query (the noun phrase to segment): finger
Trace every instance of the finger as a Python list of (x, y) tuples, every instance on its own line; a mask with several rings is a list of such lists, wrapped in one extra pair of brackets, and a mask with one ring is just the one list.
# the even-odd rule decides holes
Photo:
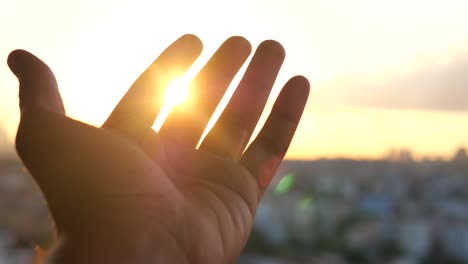
[(51, 70), (44, 62), (29, 52), (22, 50), (15, 50), (8, 56), (8, 65), (19, 81), (20, 85), (19, 93), (20, 107), (22, 114), (27, 110), (39, 108), (45, 110), (62, 114), (65, 114), (63, 103), (60, 95), (55, 77)]
[(202, 43), (195, 35), (184, 35), (169, 46), (145, 71), (135, 82), (128, 91), (115, 108), (105, 123), (103, 127), (110, 127), (119, 130), (126, 131), (136, 129), (132, 126), (138, 126), (142, 125), (151, 127), (163, 103), (163, 95), (170, 82), (177, 76), (179, 76), (189, 68), (200, 54), (202, 49)]
[(248, 142), (266, 103), (271, 90), (285, 57), (285, 52), (282, 46), (278, 42), (269, 40), (262, 43), (258, 48), (244, 76), (227, 106), (220, 117), (218, 121), (209, 133), (199, 148), (221, 156), (237, 159), (239, 158)]
[(176, 108), (171, 112), (160, 130), (161, 136), (189, 146), (196, 146), (209, 120), (224, 94), (230, 83), (249, 55), (251, 51), (251, 45), (247, 40), (241, 37), (231, 37), (223, 43), (210, 60), (197, 75), (191, 84), (191, 88), (195, 88), (196, 95), (189, 99), (187, 103)]
[(246, 151), (241, 158), (241, 162), (256, 178), (261, 189), (265, 190), (270, 182), (283, 158), (293, 137), (306, 103), (309, 91), (309, 84), (306, 78), (298, 76), (289, 80), (283, 89), (274, 105), (271, 113), (259, 134)]

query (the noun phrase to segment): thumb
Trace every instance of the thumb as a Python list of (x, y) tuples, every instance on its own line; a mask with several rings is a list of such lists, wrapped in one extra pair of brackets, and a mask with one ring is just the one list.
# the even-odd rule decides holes
[(33, 109), (41, 109), (65, 115), (63, 103), (60, 95), (55, 77), (49, 67), (37, 57), (26, 51), (22, 50), (15, 50), (8, 56), (8, 65), (19, 81), (20, 85), (19, 93), (20, 105), (20, 109), (22, 114)]

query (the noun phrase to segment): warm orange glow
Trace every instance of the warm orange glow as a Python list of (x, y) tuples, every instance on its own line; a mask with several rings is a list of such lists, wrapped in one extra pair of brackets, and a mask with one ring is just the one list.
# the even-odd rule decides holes
[(163, 123), (169, 114), (172, 108), (176, 106), (184, 103), (188, 99), (189, 95), (189, 87), (190, 79), (185, 74), (185, 76), (174, 79), (168, 86), (165, 93), (164, 100), (164, 104), (157, 118), (153, 127), (158, 132)]
[(186, 101), (189, 95), (189, 88), (188, 90), (189, 81), (183, 78), (176, 78), (168, 87), (165, 94), (164, 99), (165, 104), (167, 104), (171, 106), (175, 106), (180, 104)]
[[(13, 153), (13, 143), (19, 119), (17, 81), (5, 63), (8, 53), (17, 48), (29, 50), (49, 64), (57, 77), (68, 116), (93, 125), (100, 126), (134, 81), (169, 44), (184, 33), (197, 34), (203, 41), (203, 54), (190, 70), (171, 86), (176, 87), (186, 86), (224, 40), (233, 35), (244, 35), (255, 48), (263, 39), (275, 39), (283, 44), (288, 54), (274, 88), (267, 108), (255, 133), (259, 130), (268, 113), (271, 102), (289, 77), (300, 73), (308, 77), (312, 85), (312, 92), (304, 117), (288, 152), (288, 158), (307, 158), (327, 156), (380, 157), (391, 148), (408, 147), (417, 155), (436, 155), (449, 156), (457, 146), (467, 144), (468, 112), (451, 113), (432, 109), (428, 110), (392, 109), (339, 105), (350, 97), (364, 100), (367, 96), (366, 89), (376, 89), (397, 76), (417, 73), (419, 68), (447, 63), (467, 53), (467, 1), (325, 1), (258, 1), (241, 0), (219, 3), (213, 0), (183, 1), (104, 0), (100, 1), (84, 0), (72, 3), (56, 0), (40, 1), (5, 1), (0, 10), (0, 18), (2, 41), (0, 48), (0, 130), (4, 130), (7, 138), (3, 144), (0, 138), (0, 150), (9, 149)], [(173, 106), (183, 103), (198, 95), (197, 87), (188, 94), (185, 89), (170, 88), (164, 97), (165, 104), (153, 128), (158, 131)], [(210, 120), (205, 135), (216, 121), (234, 90), (242, 69)], [(446, 93), (453, 93), (450, 82)], [(153, 98), (157, 104), (163, 98)], [(174, 14), (182, 20), (174, 21)], [(213, 21), (222, 26), (213, 27)], [(408, 92), (417, 95), (410, 87)]]

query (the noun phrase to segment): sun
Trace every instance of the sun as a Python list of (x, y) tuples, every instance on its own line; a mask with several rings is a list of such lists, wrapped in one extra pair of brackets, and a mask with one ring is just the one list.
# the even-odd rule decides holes
[(188, 86), (189, 86), (189, 82), (186, 78), (181, 77), (174, 79), (168, 86), (165, 93), (164, 100), (164, 104), (170, 105), (172, 107), (181, 104), (187, 100), (189, 95), (189, 91)]
[(190, 78), (187, 76), (183, 76), (174, 79), (167, 87), (165, 92), (164, 99), (164, 103), (161, 109), (153, 126), (153, 129), (158, 132), (173, 107), (184, 103), (189, 97), (189, 88)]

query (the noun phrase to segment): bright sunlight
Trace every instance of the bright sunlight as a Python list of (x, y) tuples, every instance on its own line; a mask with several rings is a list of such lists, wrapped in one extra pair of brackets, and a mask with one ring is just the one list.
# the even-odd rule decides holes
[(168, 87), (164, 97), (164, 102), (169, 105), (172, 106), (178, 105), (182, 103), (187, 100), (189, 93), (188, 87), (189, 83), (189, 79), (188, 81), (187, 78), (179, 77), (181, 78), (177, 78), (173, 81), (171, 83)]
[(191, 80), (188, 75), (184, 75), (184, 76), (176, 78), (170, 83), (166, 89), (164, 100), (164, 104), (158, 115), (153, 127), (158, 132), (163, 123), (169, 114), (172, 108), (183, 103), (188, 99), (189, 95), (189, 84)]

